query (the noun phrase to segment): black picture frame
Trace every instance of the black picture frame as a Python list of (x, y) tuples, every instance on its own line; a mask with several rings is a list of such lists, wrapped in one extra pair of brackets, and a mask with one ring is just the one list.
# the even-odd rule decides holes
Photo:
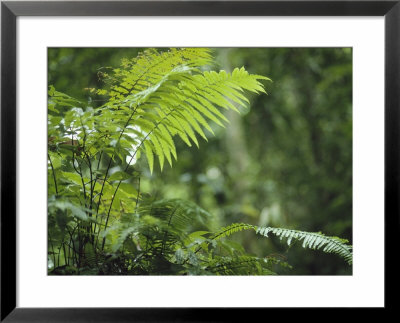
[(384, 16), (385, 22), (385, 251), (385, 309), (390, 309), (393, 304), (390, 297), (390, 289), (397, 285), (398, 279), (392, 272), (390, 263), (397, 253), (395, 243), (391, 243), (391, 237), (396, 237), (399, 232), (399, 204), (400, 151), (399, 146), (400, 84), (400, 1), (267, 1), (85, 1), (74, 2), (42, 1), (5, 1), (1, 3), (1, 243), (1, 321), (8, 322), (135, 322), (145, 322), (230, 321), (237, 321), (239, 311), (259, 311), (263, 309), (217, 308), (212, 309), (176, 308), (42, 308), (16, 308), (17, 293), (16, 286), (16, 171), (16, 41), (17, 34), (16, 21), (18, 16)]

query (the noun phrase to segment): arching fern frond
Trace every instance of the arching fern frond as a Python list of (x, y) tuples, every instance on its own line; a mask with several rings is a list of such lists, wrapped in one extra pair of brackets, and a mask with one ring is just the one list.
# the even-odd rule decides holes
[(342, 257), (351, 265), (352, 263), (352, 246), (347, 244), (347, 240), (332, 236), (326, 236), (319, 232), (308, 232), (283, 228), (261, 227), (244, 223), (234, 223), (229, 226), (222, 229), (213, 235), (211, 239), (216, 240), (226, 237), (238, 232), (251, 229), (255, 230), (257, 234), (268, 237), (269, 232), (281, 238), (281, 240), (286, 237), (288, 245), (290, 245), (292, 240), (303, 241), (302, 247), (318, 250), (321, 250), (326, 253), (334, 253)]
[(256, 230), (257, 233), (265, 237), (268, 237), (268, 234), (271, 233), (281, 238), (281, 240), (286, 237), (289, 246), (292, 240), (304, 241), (302, 244), (303, 248), (318, 249), (324, 252), (329, 253), (333, 253), (337, 254), (342, 257), (351, 265), (352, 263), (352, 246), (346, 244), (349, 240), (342, 239), (337, 237), (327, 236), (319, 232), (307, 232), (295, 230), (280, 228), (262, 227), (258, 227)]
[(169, 199), (154, 201), (150, 200), (143, 200), (136, 214), (127, 217), (121, 222), (115, 224), (107, 231), (118, 233), (111, 249), (115, 252), (126, 246), (125, 251), (129, 251), (132, 258), (150, 262), (156, 259), (163, 262), (166, 267), (164, 274), (170, 269), (167, 264), (179, 266), (173, 269), (190, 274), (223, 275), (246, 275), (251, 274), (270, 275), (274, 273), (277, 266), (290, 267), (286, 262), (276, 258), (272, 255), (261, 258), (246, 253), (244, 249), (235, 245), (235, 241), (221, 240), (241, 231), (252, 230), (264, 237), (269, 237), (269, 232), (283, 239), (286, 238), (289, 245), (295, 240), (302, 241), (304, 248), (317, 249), (327, 253), (334, 253), (342, 257), (351, 265), (352, 261), (352, 247), (347, 244), (347, 240), (326, 236), (321, 233), (301, 231), (281, 228), (261, 227), (245, 223), (234, 223), (214, 233), (210, 232), (207, 224), (210, 214), (193, 203), (178, 199)]
[(121, 68), (116, 69), (105, 78), (111, 83), (110, 90), (105, 93), (102, 89), (98, 94), (105, 94), (109, 95), (109, 102), (101, 108), (110, 109), (116, 112), (112, 117), (113, 121), (129, 138), (116, 134), (111, 139), (118, 143), (118, 150), (122, 160), (124, 155), (133, 160), (141, 150), (145, 153), (151, 173), (157, 158), (161, 171), (166, 160), (172, 166), (172, 158), (177, 159), (174, 139), (179, 136), (189, 147), (193, 143), (199, 147), (198, 135), (207, 141), (205, 130), (213, 133), (210, 121), (224, 127), (224, 122), (229, 122), (220, 109), (232, 109), (237, 111), (236, 105), (246, 106), (250, 103), (244, 91), (256, 93), (265, 92), (264, 87), (260, 80), (269, 80), (267, 77), (249, 74), (244, 68), (236, 68), (232, 73), (209, 71), (204, 71), (204, 67), (212, 63), (212, 57), (209, 49), (201, 48), (185, 48), (179, 49), (173, 48), (165, 52), (160, 52), (154, 49), (144, 51), (135, 59), (123, 61)]
[(145, 50), (137, 55), (137, 57), (130, 59), (123, 59), (120, 67), (113, 70), (111, 75), (103, 73), (106, 81), (111, 84), (110, 90), (101, 92), (98, 94), (107, 94), (111, 97), (111, 101), (122, 99), (128, 94), (135, 94), (144, 90), (158, 83), (167, 72), (178, 66), (183, 65), (194, 68), (211, 64), (212, 60), (210, 49), (204, 48), (172, 48), (168, 51), (160, 52), (153, 48)]
[(215, 233), (211, 239), (216, 240), (226, 237), (230, 236), (235, 233), (246, 230), (252, 229), (257, 230), (256, 226), (244, 223), (234, 223), (230, 225), (221, 229), (217, 232)]

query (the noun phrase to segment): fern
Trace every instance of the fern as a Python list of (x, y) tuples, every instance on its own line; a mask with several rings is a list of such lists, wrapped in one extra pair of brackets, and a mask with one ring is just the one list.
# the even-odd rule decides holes
[(344, 258), (350, 266), (352, 263), (352, 246), (346, 244), (348, 240), (337, 238), (339, 237), (326, 236), (319, 232), (309, 232), (287, 229), (283, 228), (261, 227), (244, 223), (232, 223), (230, 226), (223, 228), (212, 237), (213, 240), (217, 240), (231, 235), (238, 232), (251, 229), (255, 230), (257, 234), (267, 237), (269, 232), (277, 236), (281, 239), (286, 238), (289, 246), (292, 240), (303, 241), (302, 248), (308, 248), (317, 250), (321, 250), (326, 253), (334, 253)]
[(211, 239), (216, 240), (226, 237), (228, 237), (235, 233), (245, 230), (253, 229), (256, 230), (257, 228), (256, 226), (244, 223), (234, 223), (230, 225), (221, 229), (216, 233), (214, 235)]
[(289, 246), (292, 240), (303, 241), (302, 245), (303, 248), (318, 249), (324, 252), (329, 253), (333, 253), (337, 254), (342, 257), (351, 265), (352, 263), (352, 246), (346, 244), (348, 240), (337, 238), (339, 237), (326, 236), (319, 232), (307, 232), (295, 230), (280, 228), (262, 227), (258, 227), (256, 230), (257, 233), (265, 237), (268, 237), (268, 233), (272, 233), (277, 236), (281, 239), (286, 238)]
[[(108, 97), (105, 104), (97, 108), (86, 107), (80, 102), (49, 87), (49, 179), (52, 175), (54, 183), (49, 192), (59, 195), (70, 194), (75, 205), (83, 204), (91, 213), (87, 212), (87, 217), (95, 219), (87, 230), (96, 249), (101, 230), (105, 231), (119, 217), (116, 213), (121, 207), (122, 203), (132, 211), (129, 203), (135, 201), (135, 210), (140, 203), (140, 194), (126, 191), (123, 181), (133, 179), (135, 175), (129, 167), (142, 155), (146, 156), (150, 171), (153, 172), (154, 163), (157, 159), (161, 170), (167, 161), (170, 165), (177, 159), (175, 140), (179, 137), (190, 147), (193, 143), (199, 147), (198, 137), (208, 140), (205, 131), (213, 133), (210, 121), (222, 125), (227, 120), (220, 109), (232, 109), (237, 110), (234, 104), (246, 105), (249, 101), (243, 94), (245, 90), (256, 93), (265, 92), (260, 80), (268, 80), (265, 76), (251, 75), (243, 68), (235, 69), (231, 74), (224, 72), (205, 71), (212, 62), (210, 49), (198, 48), (173, 49), (162, 52), (153, 49), (144, 51), (132, 60), (123, 60), (121, 67), (102, 74), (109, 89), (88, 89), (93, 93)], [(61, 164), (61, 156), (67, 165), (72, 165), (75, 173), (68, 167), (68, 172), (53, 166), (53, 161)], [(104, 169), (98, 169), (102, 159), (108, 158), (108, 166)], [(119, 170), (111, 175), (112, 162), (120, 164)], [(170, 227), (175, 229), (180, 217), (174, 216)], [(105, 244), (106, 232), (102, 232), (103, 241), (100, 245), (103, 251)], [(172, 228), (168, 229), (165, 239), (169, 241)], [(102, 182), (97, 180), (100, 173)], [(93, 169), (96, 162), (97, 170)]]
[[(177, 199), (155, 201), (144, 201), (137, 212), (141, 215), (133, 220), (128, 217), (109, 229), (109, 232), (113, 231), (118, 238), (111, 249), (115, 252), (122, 250), (124, 246), (134, 246), (129, 248), (135, 267), (131, 270), (137, 274), (138, 267), (161, 274), (167, 274), (171, 271), (199, 275), (275, 275), (274, 266), (278, 265), (290, 268), (289, 264), (272, 256), (261, 258), (246, 254), (243, 248), (224, 238), (228, 238), (234, 234), (247, 230), (253, 230), (261, 236), (266, 237), (271, 233), (281, 238), (286, 238), (289, 245), (294, 241), (303, 241), (303, 248), (318, 249), (328, 253), (334, 253), (344, 258), (350, 266), (352, 262), (351, 246), (347, 244), (347, 240), (326, 236), (321, 233), (309, 232), (280, 228), (264, 227), (243, 223), (234, 223), (213, 233), (206, 231), (195, 231), (204, 229), (209, 230), (207, 224), (210, 214), (193, 203)], [(141, 246), (141, 252), (135, 246)]]
[[(266, 238), (271, 233), (283, 239), (290, 245), (292, 240), (302, 241), (303, 247), (337, 254), (352, 264), (352, 250), (345, 240), (316, 233), (279, 228), (261, 227), (244, 223), (234, 223), (215, 232), (209, 226), (211, 215), (193, 203), (177, 199), (164, 199), (156, 201), (145, 197), (140, 191), (140, 174), (135, 167), (128, 167), (145, 154), (151, 173), (157, 160), (161, 171), (167, 162), (170, 166), (178, 158), (175, 143), (178, 138), (188, 146), (199, 145), (200, 138), (207, 141), (209, 134), (213, 135), (213, 123), (223, 127), (227, 120), (223, 110), (239, 111), (237, 107), (248, 107), (248, 93), (266, 93), (261, 81), (270, 79), (264, 76), (250, 74), (243, 68), (235, 68), (232, 73), (208, 70), (213, 61), (210, 49), (201, 48), (173, 49), (167, 51), (145, 50), (134, 59), (124, 59), (120, 67), (112, 70), (103, 69), (102, 73), (107, 89), (89, 89), (90, 92), (106, 98), (106, 103), (99, 107), (89, 107), (50, 86), (48, 106), (48, 133), (49, 225), (53, 229), (49, 238), (49, 255), (53, 258), (54, 274), (136, 274), (273, 275), (275, 265), (290, 267), (286, 262), (271, 256), (260, 258), (246, 253), (243, 246), (225, 238), (245, 230), (252, 230)], [(54, 248), (53, 243), (58, 243), (58, 251)]]
[(113, 84), (107, 92), (98, 89), (97, 94), (106, 94), (110, 96), (109, 101), (102, 109), (112, 109), (117, 115), (113, 114), (113, 119), (126, 134), (130, 134), (130, 143), (126, 142), (127, 138), (123, 136), (119, 138), (115, 137), (125, 154), (133, 161), (139, 150), (145, 153), (151, 173), (154, 167), (154, 160), (158, 159), (161, 171), (166, 160), (172, 166), (172, 156), (176, 161), (177, 157), (174, 139), (179, 136), (188, 146), (194, 145), (199, 146), (198, 136), (208, 140), (203, 128), (213, 133), (210, 122), (214, 122), (221, 126), (228, 121), (219, 109), (230, 109), (237, 110), (234, 104), (245, 106), (250, 102), (243, 93), (246, 90), (254, 93), (265, 92), (264, 87), (258, 80), (269, 80), (267, 77), (249, 74), (244, 68), (236, 69), (230, 74), (224, 71), (216, 72), (201, 71), (206, 65), (211, 63), (212, 59), (209, 49), (199, 48), (183, 48), (160, 52), (154, 49), (145, 51), (138, 57), (132, 60), (125, 60), (121, 68), (113, 70), (111, 74), (106, 74), (105, 81)]

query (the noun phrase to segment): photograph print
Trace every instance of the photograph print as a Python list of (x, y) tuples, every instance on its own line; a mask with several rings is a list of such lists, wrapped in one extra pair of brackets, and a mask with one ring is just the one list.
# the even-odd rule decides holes
[(48, 235), (47, 275), (230, 275), (352, 275), (352, 48), (48, 48), (48, 127), (47, 131)]

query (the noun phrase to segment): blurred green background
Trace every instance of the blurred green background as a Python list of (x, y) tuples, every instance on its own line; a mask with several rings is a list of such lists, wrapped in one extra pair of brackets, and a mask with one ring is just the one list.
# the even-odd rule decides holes
[[(178, 159), (171, 169), (168, 164), (162, 173), (157, 170), (150, 176), (144, 160), (138, 162), (138, 167), (142, 167), (142, 190), (160, 198), (184, 198), (195, 202), (214, 215), (215, 228), (237, 222), (244, 222), (264, 226), (276, 226), (308, 231), (321, 231), (325, 234), (345, 238), (352, 242), (352, 48), (214, 48), (216, 63), (212, 68), (229, 71), (236, 67), (244, 67), (251, 73), (267, 76), (273, 80), (265, 83), (268, 94), (250, 96), (250, 109), (241, 109), (241, 115), (231, 111), (225, 111), (230, 122), (225, 129), (214, 126), (215, 136), (208, 134), (209, 142), (199, 139), (200, 149), (187, 147), (177, 139)], [(104, 87), (100, 78), (105, 68), (119, 66), (121, 58), (135, 57), (141, 48), (48, 48), (48, 82), (60, 91), (95, 106), (104, 103), (84, 89)], [(318, 251), (303, 250), (300, 243), (289, 247), (275, 238), (263, 239), (251, 232), (244, 232), (231, 237), (242, 244), (248, 251), (259, 256), (277, 254), (287, 259), (294, 268), (284, 270), (280, 274), (295, 275), (349, 275), (353, 270), (339, 257)]]

